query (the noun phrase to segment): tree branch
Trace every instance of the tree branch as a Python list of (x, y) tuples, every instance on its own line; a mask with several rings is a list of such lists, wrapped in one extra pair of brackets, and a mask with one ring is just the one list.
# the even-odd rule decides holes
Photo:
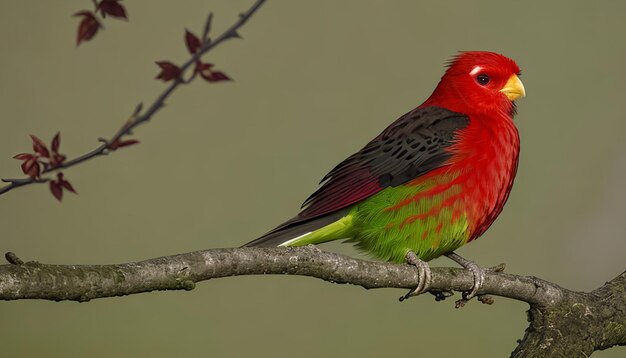
[[(156, 258), (138, 262), (108, 265), (53, 265), (30, 262), (25, 263), (12, 253), (5, 255), (10, 264), (0, 265), (0, 300), (31, 299), (87, 301), (98, 298), (128, 295), (159, 290), (192, 290), (197, 282), (223, 277), (266, 274), (284, 274), (316, 277), (334, 283), (359, 285), (367, 289), (380, 288), (414, 288), (418, 282), (416, 270), (413, 266), (361, 260), (323, 251), (314, 246), (294, 248), (251, 248), (213, 249)], [(513, 353), (513, 357), (578, 356), (582, 352), (588, 355), (595, 350), (626, 344), (626, 272), (591, 293), (574, 292), (535, 277), (513, 275), (488, 269), (484, 285), (478, 295), (496, 295), (530, 303), (529, 319), (531, 323), (524, 338)], [(435, 292), (462, 291), (470, 289), (473, 283), (472, 274), (462, 269), (437, 267), (432, 269), (432, 282), (430, 289)]]
[[(45, 167), (41, 174), (54, 172), (71, 167), (93, 158), (106, 155), (113, 151), (112, 144), (120, 141), (122, 137), (132, 134), (133, 129), (142, 124), (150, 120), (165, 104), (165, 102), (178, 87), (182, 84), (188, 84), (190, 81), (183, 81), (182, 76), (169, 84), (164, 90), (146, 110), (142, 113), (143, 105), (139, 103), (130, 119), (109, 139), (100, 139), (102, 144), (90, 151), (77, 157), (53, 167)], [(210, 28), (210, 23), (212, 19), (212, 15), (210, 14), (204, 27), (205, 34), (203, 39), (205, 41), (198, 51), (189, 58), (180, 68), (182, 74), (193, 65), (205, 54), (224, 41), (234, 38), (241, 38), (238, 31), (260, 7), (266, 0), (257, 0), (247, 11), (240, 14), (237, 21), (219, 36), (213, 40), (209, 40), (206, 34)], [(0, 188), (0, 195), (8, 192), (16, 188), (37, 183), (44, 183), (49, 180), (30, 177), (25, 178), (13, 179), (2, 179), (2, 181), (10, 183)]]
[[(53, 265), (30, 262), (20, 265), (16, 254), (9, 253), (11, 265), (0, 265), (0, 299), (6, 300), (23, 299), (34, 299), (87, 301), (92, 299), (133, 294), (158, 290), (190, 289), (198, 282), (221, 277), (264, 274), (284, 274), (310, 276), (336, 283), (349, 283), (369, 289), (378, 288), (414, 288), (419, 282), (413, 266), (362, 260), (322, 251), (315, 247), (299, 248), (281, 248), (259, 249), (255, 248), (213, 249), (151, 259), (138, 262), (108, 265)], [(489, 271), (480, 294), (491, 294), (515, 299), (538, 305), (545, 306), (559, 300), (563, 289), (551, 283), (532, 277), (524, 277)], [(472, 288), (473, 280), (472, 274), (457, 268), (434, 268), (431, 289), (464, 291)]]

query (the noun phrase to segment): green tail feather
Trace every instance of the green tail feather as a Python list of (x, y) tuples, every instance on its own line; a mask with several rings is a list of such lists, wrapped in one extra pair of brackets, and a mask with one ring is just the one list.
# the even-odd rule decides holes
[(319, 244), (330, 241), (350, 238), (353, 227), (353, 216), (349, 214), (319, 229), (287, 241), (278, 246), (303, 246), (311, 244)]

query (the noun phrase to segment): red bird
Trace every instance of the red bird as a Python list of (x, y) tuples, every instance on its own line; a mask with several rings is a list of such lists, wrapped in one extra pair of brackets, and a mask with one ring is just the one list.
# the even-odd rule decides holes
[(455, 254), (454, 250), (482, 235), (499, 215), (509, 195), (517, 169), (519, 149), (519, 135), (512, 118), (516, 112), (514, 101), (526, 94), (519, 76), (520, 70), (513, 60), (494, 52), (463, 52), (454, 58), (432, 95), (421, 105), (399, 118), (363, 148), (343, 161), (324, 177), (322, 186), (305, 201), (304, 208), (298, 215), (245, 246), (299, 246), (344, 239), (378, 258), (395, 262), (406, 261), (418, 267), (419, 285), (404, 298), (421, 293), (428, 289), (431, 271), (425, 261), (445, 255), (474, 273), (474, 288), (465, 298), (472, 298), (483, 284), (484, 272), (478, 265)]

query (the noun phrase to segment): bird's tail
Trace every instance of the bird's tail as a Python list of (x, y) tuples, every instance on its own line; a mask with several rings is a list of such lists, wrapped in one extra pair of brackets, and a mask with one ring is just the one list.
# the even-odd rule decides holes
[(243, 247), (265, 247), (288, 246), (303, 246), (311, 244), (318, 244), (329, 241), (348, 238), (350, 237), (352, 225), (352, 215), (348, 214), (343, 210), (319, 217), (304, 219), (300, 217), (295, 217), (255, 240), (243, 245)]

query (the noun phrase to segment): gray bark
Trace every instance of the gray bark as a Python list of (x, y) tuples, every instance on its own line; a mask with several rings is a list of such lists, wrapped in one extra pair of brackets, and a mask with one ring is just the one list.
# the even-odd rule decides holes
[[(218, 278), (243, 275), (284, 274), (316, 277), (334, 283), (359, 285), (367, 289), (380, 288), (414, 288), (418, 282), (416, 269), (412, 266), (362, 260), (322, 251), (315, 247), (273, 248), (268, 249), (250, 248), (214, 249), (156, 258), (138, 262), (107, 265), (53, 265), (34, 262), (23, 262), (13, 253), (5, 255), (10, 264), (0, 265), (0, 300), (31, 299), (87, 301), (99, 298), (128, 295), (159, 290), (192, 290), (197, 282)], [(626, 344), (626, 271), (598, 289), (587, 293), (571, 291), (535, 277), (513, 275), (502, 272), (501, 267), (487, 270), (485, 283), (479, 292), (479, 300), (487, 303), (491, 301), (487, 295), (495, 295), (527, 302), (530, 306), (528, 317), (530, 324), (511, 357), (568, 357), (589, 356), (595, 351)], [(472, 287), (473, 275), (459, 268), (433, 268), (430, 290), (434, 292), (465, 291)], [(460, 299), (458, 305), (465, 304)]]

